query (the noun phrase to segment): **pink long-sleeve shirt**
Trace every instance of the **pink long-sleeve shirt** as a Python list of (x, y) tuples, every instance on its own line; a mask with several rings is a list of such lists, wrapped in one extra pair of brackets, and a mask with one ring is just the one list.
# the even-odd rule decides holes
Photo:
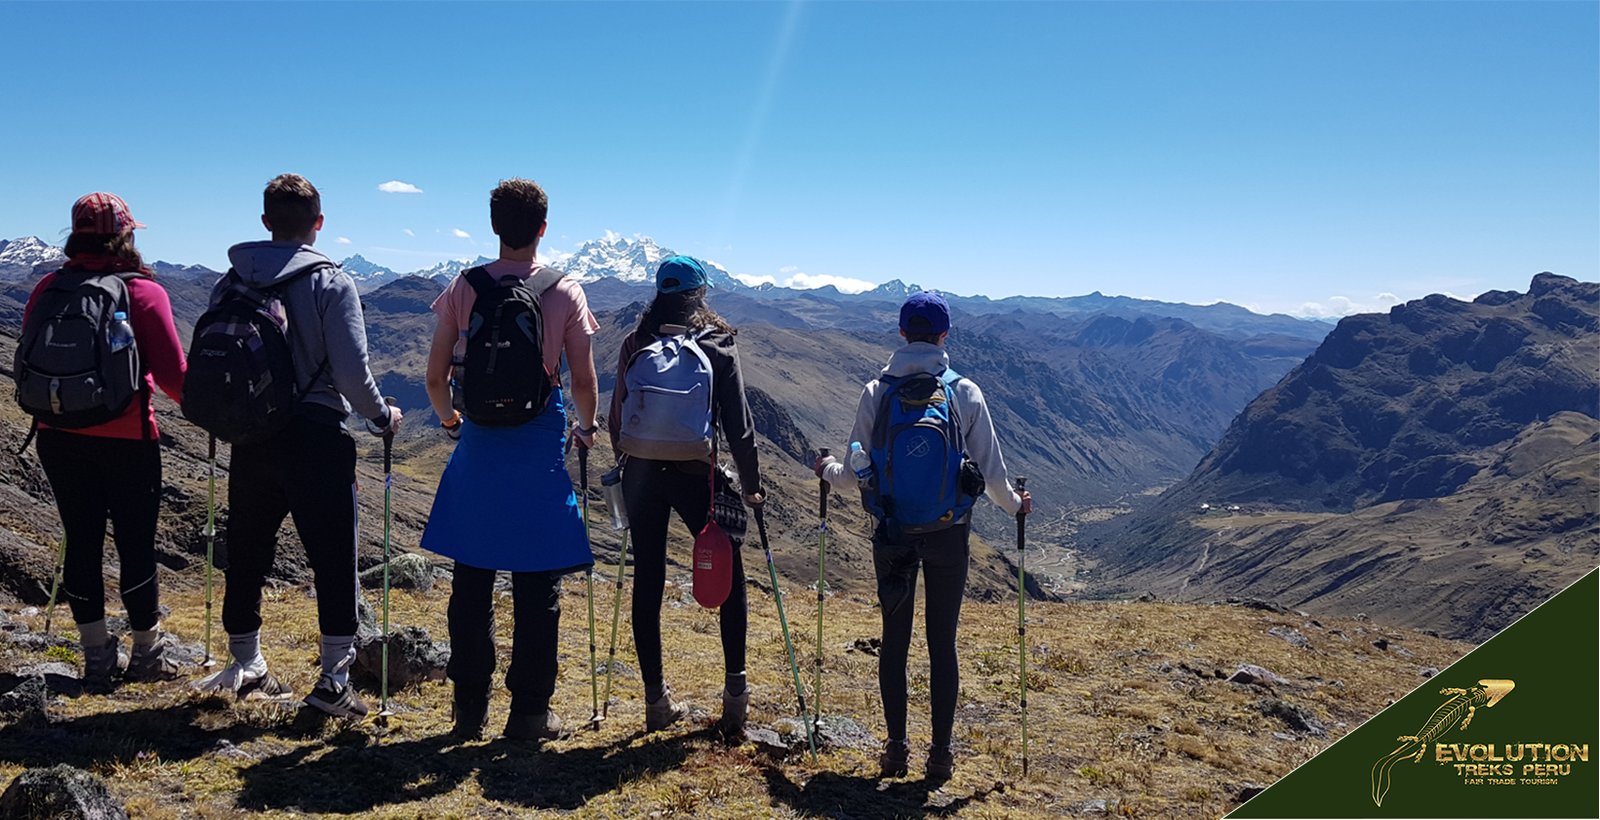
[[(151, 396), (156, 386), (176, 402), (181, 400), (186, 369), (186, 359), (174, 323), (170, 300), (164, 288), (153, 279), (141, 277), (127, 279), (131, 309), (129, 317), (141, 361), (145, 369), (145, 396)], [(159, 433), (152, 402), (137, 397), (118, 418), (103, 424), (68, 431), (76, 434), (125, 439), (153, 438)], [(33, 290), (24, 311), (25, 323), (39, 293), (55, 278), (55, 272), (42, 277)]]

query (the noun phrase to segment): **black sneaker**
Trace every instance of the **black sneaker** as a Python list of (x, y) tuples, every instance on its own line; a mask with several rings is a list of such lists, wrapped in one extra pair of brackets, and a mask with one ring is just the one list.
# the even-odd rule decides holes
[(547, 709), (541, 714), (521, 714), (513, 713), (509, 716), (502, 735), (508, 740), (525, 741), (545, 741), (561, 739), (567, 736), (563, 722), (554, 712)]
[(349, 684), (341, 686), (334, 682), (331, 677), (324, 675), (319, 680), (315, 688), (304, 699), (304, 703), (334, 717), (364, 719), (369, 713), (368, 707)]
[(926, 780), (931, 783), (941, 784), (947, 781), (953, 776), (954, 764), (953, 752), (949, 746), (935, 746), (929, 746), (929, 751), (925, 769)]
[(484, 737), (488, 721), (488, 699), (454, 699), (452, 710), (453, 725), (451, 736), (461, 740), (480, 740)]
[(880, 767), (880, 778), (898, 778), (907, 776), (909, 765), (909, 743), (904, 739), (887, 741), (879, 759)]
[(249, 701), (283, 702), (295, 700), (295, 696), (293, 690), (279, 680), (269, 671), (245, 684), (237, 692), (238, 699)]
[(180, 677), (180, 669), (176, 660), (167, 653), (169, 649), (175, 648), (177, 641), (171, 633), (161, 632), (154, 643), (148, 647), (135, 644), (124, 676), (126, 680), (133, 682), (151, 682), (172, 680)]

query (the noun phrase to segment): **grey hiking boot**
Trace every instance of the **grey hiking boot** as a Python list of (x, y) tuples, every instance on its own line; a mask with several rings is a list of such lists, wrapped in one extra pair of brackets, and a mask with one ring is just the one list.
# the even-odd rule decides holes
[(547, 709), (541, 714), (523, 714), (513, 713), (509, 715), (502, 734), (507, 740), (522, 741), (545, 741), (561, 739), (567, 736), (563, 721), (552, 711)]
[(880, 769), (879, 778), (897, 778), (906, 776), (909, 769), (909, 744), (905, 739), (887, 741), (879, 759)]
[(722, 715), (718, 723), (719, 730), (726, 735), (739, 735), (745, 727), (747, 720), (751, 695), (751, 688), (747, 685), (739, 695), (732, 695), (725, 688), (722, 694)]
[(926, 780), (931, 783), (941, 784), (947, 781), (953, 776), (954, 760), (952, 749), (948, 746), (930, 745), (925, 770)]
[(663, 730), (684, 717), (688, 711), (688, 707), (684, 704), (673, 701), (670, 687), (664, 687), (663, 692), (659, 698), (646, 704), (646, 729), (651, 732)]
[(135, 644), (124, 676), (126, 681), (137, 682), (151, 682), (172, 680), (180, 677), (180, 667), (176, 660), (169, 654), (169, 650), (176, 647), (177, 640), (171, 633), (161, 632), (154, 643), (149, 646)]
[(128, 656), (122, 652), (119, 639), (113, 636), (108, 638), (107, 642), (99, 647), (83, 647), (84, 664), (83, 685), (85, 691), (92, 694), (106, 694), (113, 690), (116, 678), (125, 672), (129, 663)]

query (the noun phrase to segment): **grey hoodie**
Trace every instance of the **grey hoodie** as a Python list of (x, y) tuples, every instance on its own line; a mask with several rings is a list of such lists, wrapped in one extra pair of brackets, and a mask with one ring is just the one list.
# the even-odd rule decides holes
[[(987, 496), (1007, 513), (1015, 513), (1020, 509), (1021, 499), (1012, 489), (992, 421), (979, 386), (969, 379), (963, 378), (956, 383), (954, 392), (957, 412), (962, 422), (967, 457), (975, 463), (985, 478)], [(921, 373), (937, 374), (949, 367), (948, 354), (941, 346), (923, 342), (912, 342), (896, 351), (882, 371), (884, 375), (897, 377)], [(880, 380), (867, 383), (861, 396), (850, 441), (871, 442), (879, 403)], [(836, 486), (853, 477), (844, 461), (838, 460), (826, 467), (824, 478)]]
[[(387, 409), (369, 368), (364, 320), (355, 282), (323, 254), (308, 245), (267, 240), (242, 243), (229, 248), (228, 256), (234, 272), (252, 287), (266, 288), (317, 265), (330, 266), (302, 277), (288, 285), (281, 295), (288, 318), (288, 335), (296, 376), (302, 387), (321, 371), (306, 391), (304, 402), (333, 410), (326, 417), (343, 421), (352, 411), (368, 419), (386, 423)], [(220, 279), (210, 295), (214, 305), (224, 288)]]

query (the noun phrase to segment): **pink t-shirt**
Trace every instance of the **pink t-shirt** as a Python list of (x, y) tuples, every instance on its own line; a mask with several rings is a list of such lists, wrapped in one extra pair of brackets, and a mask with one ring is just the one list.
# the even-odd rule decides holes
[[(564, 277), (545, 292), (540, 301), (545, 335), (543, 348), (545, 369), (552, 374), (559, 373), (560, 355), (565, 350), (588, 349), (588, 337), (600, 328), (588, 307), (586, 296), (580, 284), (571, 277)], [(454, 353), (459, 356), (465, 351), (462, 333), (469, 325), (477, 294), (459, 273), (432, 304), (432, 309), (443, 324), (458, 336)], [(537, 263), (505, 260), (497, 260), (484, 266), (492, 278), (499, 279), (506, 276), (530, 277), (538, 268)]]

